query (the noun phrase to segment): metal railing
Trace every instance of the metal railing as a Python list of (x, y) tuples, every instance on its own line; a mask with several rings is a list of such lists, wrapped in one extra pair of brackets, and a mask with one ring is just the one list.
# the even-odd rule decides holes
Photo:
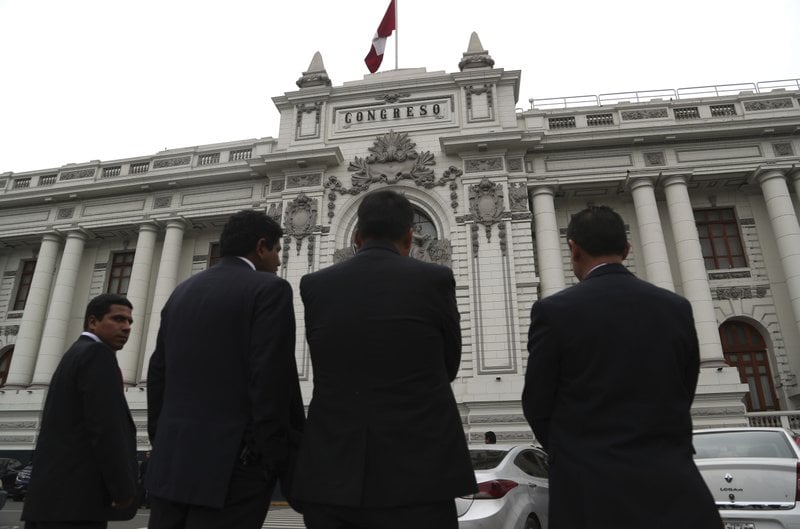
[(745, 92), (751, 92), (755, 94), (766, 93), (776, 90), (800, 90), (800, 79), (787, 79), (754, 83), (743, 83), (653, 90), (611, 93), (596, 95), (585, 95), (545, 98), (529, 98), (530, 109), (544, 110), (607, 105), (622, 103), (639, 103), (657, 100), (675, 100), (702, 97), (736, 95)]

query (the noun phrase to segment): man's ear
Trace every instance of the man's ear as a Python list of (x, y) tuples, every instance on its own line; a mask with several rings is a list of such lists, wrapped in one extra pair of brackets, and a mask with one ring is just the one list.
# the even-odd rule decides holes
[(363, 240), (361, 236), (360, 231), (356, 229), (354, 237), (354, 243), (357, 249), (361, 248), (363, 244)]
[(573, 262), (579, 259), (582, 255), (583, 251), (581, 247), (573, 240), (569, 239), (568, 244), (570, 251), (571, 259)]
[(398, 249), (403, 256), (409, 256), (413, 240), (413, 227), (409, 227), (407, 231), (404, 234), (399, 242), (399, 247)]
[(626, 245), (622, 255), (622, 260), (624, 261), (627, 257), (631, 249), (631, 247), (630, 242), (626, 242)]

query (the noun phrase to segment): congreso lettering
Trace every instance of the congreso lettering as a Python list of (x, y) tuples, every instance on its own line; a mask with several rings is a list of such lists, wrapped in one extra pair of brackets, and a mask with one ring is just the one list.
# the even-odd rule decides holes
[(441, 106), (438, 102), (432, 105), (424, 104), (401, 107), (362, 110), (358, 111), (349, 111), (344, 114), (344, 121), (349, 124), (354, 122), (356, 123), (391, 120), (407, 118), (423, 117), (431, 115), (438, 116), (441, 114)]

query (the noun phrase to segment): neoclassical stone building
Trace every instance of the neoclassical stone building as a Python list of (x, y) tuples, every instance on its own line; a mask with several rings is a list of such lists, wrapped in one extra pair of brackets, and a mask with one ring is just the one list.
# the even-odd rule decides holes
[[(106, 291), (125, 293), (133, 302), (135, 322), (129, 343), (118, 353), (128, 399), (140, 429), (140, 449), (146, 449), (145, 423), (147, 368), (164, 302), (178, 282), (213, 265), (218, 255), (218, 237), (227, 216), (245, 207), (263, 210), (281, 221), (286, 233), (280, 274), (296, 287), (302, 275), (351, 256), (356, 207), (368, 192), (389, 186), (405, 193), (418, 211), (414, 257), (451, 266), (455, 275), (464, 342), (460, 374), (453, 384), (469, 438), (477, 442), (489, 428), (502, 440), (531, 440), (519, 403), (527, 360), (526, 341), (532, 302), (573, 284), (564, 232), (570, 215), (590, 203), (610, 204), (626, 219), (633, 250), (626, 264), (639, 276), (690, 299), (701, 344), (702, 370), (694, 411), (697, 426), (747, 424), (746, 411), (796, 410), (800, 401), (800, 228), (798, 220), (800, 185), (800, 88), (751, 85), (740, 90), (641, 92), (589, 99), (531, 101), (530, 110), (518, 109), (520, 72), (499, 68), (474, 34), (454, 73), (410, 69), (382, 72), (333, 87), (318, 53), (297, 82), (298, 89), (272, 99), (281, 114), (279, 137), (173, 149), (157, 153), (0, 176), (0, 452), (29, 451), (33, 445), (47, 385), (64, 349), (81, 331), (83, 309), (89, 298)], [(296, 295), (298, 337), (296, 355), (305, 398), (310, 398), (313, 375), (303, 329), (302, 304)], [(209, 379), (208, 392), (225, 391)]]

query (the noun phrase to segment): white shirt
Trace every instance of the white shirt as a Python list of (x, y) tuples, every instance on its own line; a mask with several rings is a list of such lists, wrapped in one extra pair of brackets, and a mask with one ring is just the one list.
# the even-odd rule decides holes
[(256, 269), (255, 265), (248, 259), (244, 257), (240, 256), (236, 256), (240, 259), (246, 263), (247, 263), (250, 268), (255, 271)]

